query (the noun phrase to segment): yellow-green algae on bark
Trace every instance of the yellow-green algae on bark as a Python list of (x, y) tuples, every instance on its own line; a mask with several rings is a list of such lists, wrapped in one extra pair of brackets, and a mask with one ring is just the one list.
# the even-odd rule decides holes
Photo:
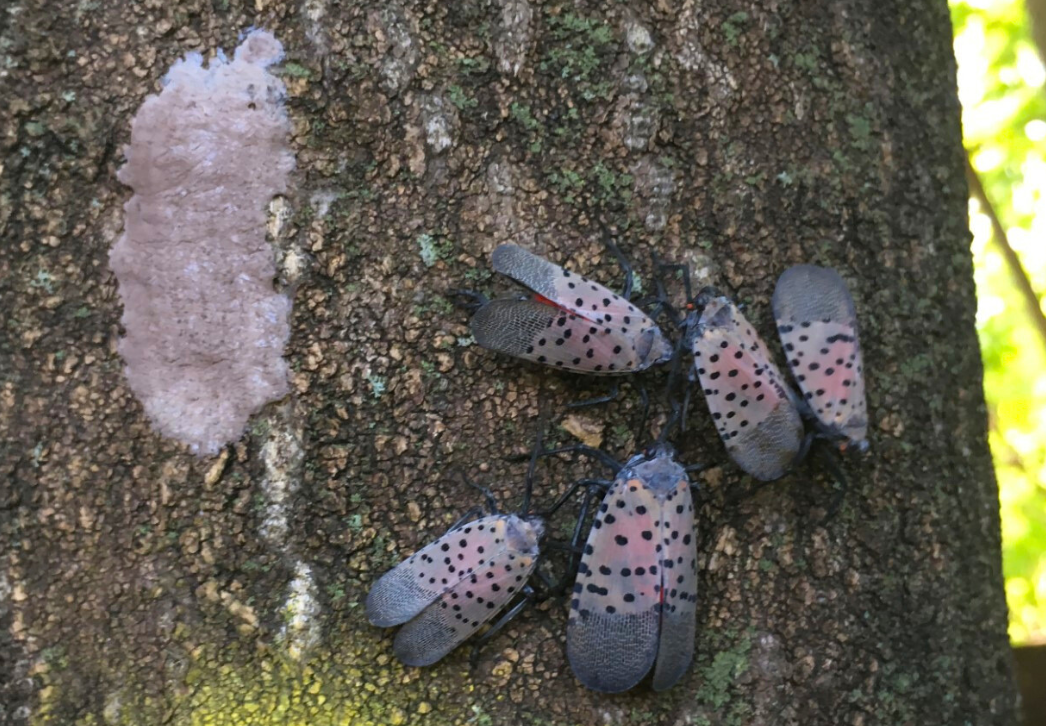
[[(184, 674), (169, 680), (165, 692), (143, 694), (136, 685), (105, 694), (102, 718), (90, 713), (76, 720), (77, 726), (138, 726), (160, 722), (172, 726), (373, 726), (424, 724), (428, 726), (490, 726), (508, 721), (531, 726), (563, 726), (603, 722), (661, 723), (695, 694), (679, 689), (658, 695), (645, 688), (626, 696), (609, 697), (577, 687), (578, 699), (569, 706), (548, 701), (548, 685), (566, 665), (559, 636), (564, 620), (559, 613), (530, 612), (526, 629), (538, 629), (545, 639), (541, 646), (516, 649), (512, 632), (484, 650), (477, 669), (470, 668), (467, 648), (460, 649), (436, 666), (422, 669), (405, 667), (393, 658), (382, 634), (360, 638), (351, 649), (333, 651), (320, 648), (308, 663), (295, 663), (283, 651), (260, 642), (241, 641), (220, 651), (211, 645), (198, 646), (189, 656), (191, 662)], [(724, 669), (721, 657), (711, 658), (706, 651), (697, 666), (706, 689), (697, 697), (696, 723), (742, 724), (731, 712), (720, 713), (732, 683), (745, 672), (744, 656)], [(69, 723), (51, 713), (43, 701), (32, 722), (34, 726), (51, 726)], [(721, 715), (713, 721), (703, 720), (701, 713)]]
[[(364, 639), (358, 652), (320, 653), (306, 665), (296, 663), (263, 646), (253, 653), (239, 647), (216, 653), (211, 646), (202, 647), (192, 654), (193, 662), (181, 682), (161, 697), (116, 692), (107, 697), (103, 721), (90, 714), (76, 723), (84, 725), (140, 726), (165, 713), (165, 723), (180, 726), (287, 726), (368, 725), (421, 723), (421, 716), (429, 716), (424, 723), (466, 723), (469, 717), (458, 719), (436, 713), (433, 706), (439, 695), (393, 662), (373, 640)], [(43, 703), (33, 724), (55, 724)]]
[[(490, 697), (488, 684), (471, 685), (467, 659), (426, 670), (404, 668), (391, 658), (386, 649), (370, 639), (363, 639), (356, 652), (320, 653), (305, 666), (284, 659), (280, 654), (263, 647), (252, 653), (239, 647), (217, 654), (208, 645), (193, 653), (194, 661), (181, 683), (162, 697), (117, 692), (107, 697), (103, 721), (91, 714), (77, 721), (81, 726), (140, 726), (165, 713), (165, 723), (176, 726), (381, 726), (389, 724), (463, 724), (492, 723), (481, 704), (491, 705), (505, 696)], [(33, 722), (37, 726), (55, 724), (43, 703)], [(507, 675), (505, 668), (495, 668), (495, 672)]]

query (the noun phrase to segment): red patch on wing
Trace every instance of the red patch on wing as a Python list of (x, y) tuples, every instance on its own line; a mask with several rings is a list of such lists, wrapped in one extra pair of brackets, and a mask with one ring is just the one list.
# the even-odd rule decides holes
[(533, 300), (537, 302), (565, 312), (569, 314), (590, 322), (594, 322), (598, 324), (602, 325), (602, 321), (595, 320), (590, 316), (583, 313), (562, 305), (548, 298), (536, 293), (532, 293)]

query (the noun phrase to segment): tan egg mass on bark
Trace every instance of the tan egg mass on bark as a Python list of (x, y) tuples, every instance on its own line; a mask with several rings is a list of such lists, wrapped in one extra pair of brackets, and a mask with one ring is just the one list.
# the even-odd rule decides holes
[(192, 52), (169, 69), (162, 92), (147, 98), (132, 121), (131, 143), (124, 149), (127, 160), (117, 177), (135, 191), (125, 206), (125, 230), (110, 252), (110, 264), (117, 277), (124, 308), (122, 322), (127, 334), (119, 343), (129, 383), (156, 429), (203, 454), (212, 453), (241, 434), (250, 415), (263, 405), (288, 393), (288, 367), (281, 354), (289, 336), (290, 297), (274, 291), (275, 252), (266, 239), (266, 204), (284, 191), (296, 160), (288, 145), (290, 123), (283, 105), (284, 85), (266, 68), (282, 56), (282, 46), (270, 32), (255, 31), (246, 36), (230, 62), (220, 51), (205, 69), (201, 55)]

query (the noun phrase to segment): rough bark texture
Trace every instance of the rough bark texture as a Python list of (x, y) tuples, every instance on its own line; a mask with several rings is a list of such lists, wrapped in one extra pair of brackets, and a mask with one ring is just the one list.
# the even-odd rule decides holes
[[(947, 7), (943, 0), (537, 2), (518, 0), (411, 3), (268, 0), (108, 1), (63, 4), (15, 0), (0, 10), (0, 236), (0, 539), (0, 722), (110, 724), (383, 723), (1010, 724), (1017, 719), (1002, 588), (996, 491), (985, 434), (962, 155)], [(492, 247), (510, 238), (608, 281), (617, 277), (594, 220), (598, 215), (622, 231), (618, 240), (650, 281), (649, 251), (693, 265), (696, 278), (736, 294), (767, 339), (773, 339), (768, 300), (777, 274), (800, 260), (836, 266), (851, 284), (862, 319), (874, 453), (846, 466), (852, 485), (839, 515), (821, 525), (831, 488), (815, 465), (746, 497), (750, 482), (727, 462), (703, 474), (698, 656), (685, 681), (669, 692), (605, 697), (580, 688), (563, 660), (565, 605), (557, 600), (529, 611), (489, 646), (474, 672), (463, 649), (432, 669), (404, 669), (391, 657), (388, 635), (366, 624), (360, 602), (376, 575), (443, 528), (480, 497), (451, 474), (457, 468), (514, 504), (523, 466), (504, 461), (531, 440), (542, 385), (558, 425), (565, 401), (602, 386), (493, 356), (469, 344), (464, 319), (440, 294), (452, 286), (495, 287), (486, 270)], [(234, 48), (238, 32), (251, 24), (271, 28), (290, 50), (282, 71), (290, 91), (299, 169), (290, 195), (274, 203), (272, 229), (286, 284), (295, 290), (292, 341), (293, 395), (257, 415), (242, 441), (202, 461), (150, 431), (115, 353), (121, 312), (107, 261), (130, 191), (115, 180), (130, 117), (172, 62), (190, 49)], [(637, 405), (625, 401), (579, 415), (618, 457), (630, 454)], [(725, 453), (697, 400), (681, 453), (686, 461), (723, 461)], [(559, 463), (542, 470), (538, 499), (547, 501), (588, 465)]]

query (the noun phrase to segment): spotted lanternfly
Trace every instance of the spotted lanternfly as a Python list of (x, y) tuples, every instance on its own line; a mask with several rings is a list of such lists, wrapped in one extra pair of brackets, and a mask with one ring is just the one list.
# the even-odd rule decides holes
[(867, 419), (864, 378), (854, 302), (844, 280), (835, 270), (811, 265), (798, 265), (787, 270), (780, 276), (774, 292), (772, 304), (777, 326), (791, 370), (803, 394), (806, 405), (824, 433), (860, 451), (867, 450)]
[(597, 283), (565, 269), (512, 244), (498, 246), (493, 255), (493, 269), (532, 289), (532, 295), (492, 300), (481, 306), (472, 317), (471, 329), (476, 342), (486, 348), (558, 368), (594, 374), (622, 374), (640, 371), (671, 358), (673, 348), (653, 320), (632, 303)]
[(634, 687), (653, 668), (652, 688), (659, 691), (673, 686), (687, 670), (693, 657), (696, 624), (697, 558), (693, 502), (686, 472), (674, 459), (672, 450), (665, 444), (632, 458), (618, 473), (601, 504), (588, 537), (578, 571), (567, 628), (567, 655), (575, 676), (588, 688), (605, 692), (621, 692)]
[(487, 516), (455, 526), (434, 542), (415, 553), (388, 572), (374, 584), (366, 599), (366, 614), (372, 624), (383, 628), (403, 624), (394, 641), (393, 652), (407, 666), (426, 666), (437, 662), (481, 627), (523, 590), (538, 561), (539, 543), (544, 527), (543, 520), (509, 514)]
[(732, 301), (709, 290), (697, 297), (704, 305), (700, 312), (691, 313), (687, 323), (696, 372), (717, 429), (730, 455), (741, 468), (757, 479), (770, 480), (783, 476), (797, 458), (803, 443), (804, 431), (794, 394), (771, 359), (765, 344)]

